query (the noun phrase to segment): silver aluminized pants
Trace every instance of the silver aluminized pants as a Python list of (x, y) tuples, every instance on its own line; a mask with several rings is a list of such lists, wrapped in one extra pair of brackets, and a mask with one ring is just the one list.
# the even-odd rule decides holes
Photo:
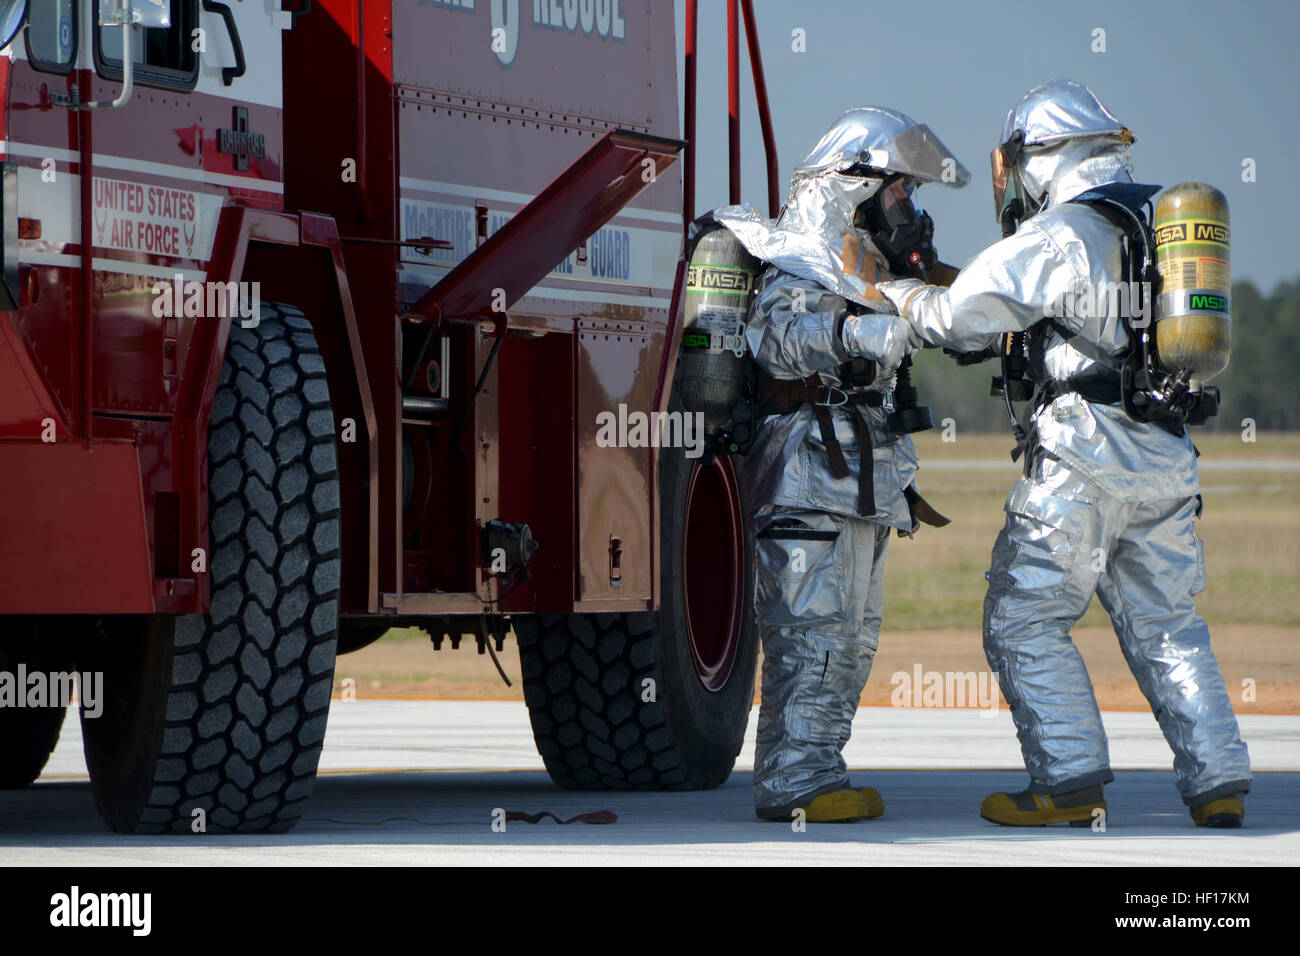
[(878, 644), (883, 599), (884, 561), (891, 528), (863, 519), (815, 511), (767, 507), (756, 518), (756, 608), (763, 649), (762, 690), (753, 781), (756, 811), (761, 816), (781, 818), (817, 795), (850, 787), (842, 750), (850, 738), (851, 726)]
[(1107, 742), (1091, 682), (1069, 632), (1096, 594), (1111, 618), (1124, 655), (1172, 750), (1179, 793), (1188, 805), (1250, 788), (1250, 762), (1211, 643), (1207, 623), (1194, 611), (1193, 596), (1206, 586), (1202, 545), (1194, 529), (1196, 497), (1123, 501), (1106, 494), (1096, 483), (1043, 455), (1028, 479), (1020, 478), (1008, 497), (1006, 523), (994, 547), (984, 614), (984, 648), (1012, 711), (1033, 791), (1052, 795), (1111, 780)]

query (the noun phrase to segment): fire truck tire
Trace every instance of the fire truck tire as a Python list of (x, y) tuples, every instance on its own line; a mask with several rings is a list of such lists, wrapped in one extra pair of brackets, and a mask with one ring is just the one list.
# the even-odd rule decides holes
[(310, 324), (297, 309), (264, 305), (260, 325), (246, 329), (234, 323), (208, 429), (211, 603), (208, 615), (104, 620), (115, 653), (106, 655), (106, 711), (96, 719), (82, 718), (85, 748), (96, 804), (110, 827), (121, 832), (193, 832), (201, 820), (207, 832), (286, 832), (298, 821), (312, 789), (326, 728), (336, 651), (340, 573), (340, 497), (333, 416), (323, 363)]
[(553, 782), (567, 789), (695, 790), (717, 787), (727, 780), (740, 749), (752, 703), (758, 636), (752, 617), (752, 568), (748, 538), (741, 536), (742, 587), (734, 662), (722, 685), (707, 688), (698, 676), (688, 643), (681, 558), (686, 519), (686, 492), (693, 464), (679, 449), (660, 451), (662, 593), (659, 612), (517, 616), (512, 619), (520, 647), (524, 692), (537, 747)]
[(66, 712), (66, 707), (2, 707), (0, 711), (0, 790), (18, 789), (26, 786), (38, 778), (58, 740)]

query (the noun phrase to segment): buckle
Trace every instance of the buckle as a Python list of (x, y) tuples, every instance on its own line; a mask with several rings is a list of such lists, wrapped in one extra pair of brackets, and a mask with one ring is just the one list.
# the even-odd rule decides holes
[(744, 358), (747, 350), (747, 345), (744, 333), (744, 326), (742, 325), (733, 333), (711, 332), (709, 338), (709, 345), (710, 351), (719, 352), (730, 352), (738, 358)]
[[(848, 393), (836, 386), (827, 385), (822, 388), (824, 395), (823, 399), (815, 402), (816, 405), (826, 407), (839, 407), (848, 403), (849, 399)], [(840, 397), (840, 401), (833, 401), (836, 392)]]

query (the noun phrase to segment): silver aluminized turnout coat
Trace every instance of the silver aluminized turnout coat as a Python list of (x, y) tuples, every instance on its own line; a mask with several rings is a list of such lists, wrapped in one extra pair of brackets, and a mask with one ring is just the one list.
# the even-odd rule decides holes
[(1069, 383), (1117, 378), (1129, 338), (1120, 316), (1088, 308), (1048, 321), (1065, 296), (1121, 281), (1121, 231), (1096, 210), (1070, 200), (1098, 184), (1129, 181), (1129, 135), (1086, 87), (1060, 80), (1033, 90), (1008, 118), (1003, 141), (1020, 129), (1026, 134), (1020, 184), (1036, 214), (1022, 221), (1017, 231), (973, 258), (947, 290), (910, 279), (879, 284), (909, 323), (914, 341), (974, 352), (993, 344), (1002, 333), (1026, 331), (1035, 379), (1066, 383), (1060, 396), (1038, 408), (1034, 419), (1041, 448), (1006, 500), (1006, 522), (993, 550), (984, 614), (984, 649), (1012, 709), (1033, 791), (1054, 795), (1112, 779), (1105, 733), (1087, 671), (1069, 632), (1096, 594), (1113, 621), (1123, 652), (1172, 749), (1180, 794), (1189, 805), (1250, 788), (1249, 761), (1203, 619), (1195, 611), (1192, 597), (1205, 587), (1204, 556), (1193, 522), (1199, 509), (1196, 453), (1189, 436), (1130, 419), (1121, 406), (1083, 398)]
[[(909, 187), (936, 180), (962, 184), (970, 177), (927, 128), (894, 111), (868, 107), (843, 114), (794, 173), (789, 201), (775, 224), (747, 206), (726, 207), (713, 213), (754, 255), (770, 264), (761, 281), (746, 329), (747, 345), (759, 369), (774, 380), (801, 385), (814, 376), (825, 393), (824, 411), (848, 469), (838, 478), (814, 406), (807, 402), (759, 421), (745, 465), (756, 546), (756, 611), (765, 653), (754, 782), (756, 810), (761, 817), (783, 818), (818, 795), (850, 788), (842, 752), (877, 645), (883, 598), (884, 558), (891, 528), (910, 535), (916, 529), (905, 495), (918, 467), (910, 438), (892, 435), (887, 425), (888, 395), (907, 340), (893, 330), (860, 323), (858, 315), (893, 308), (874, 290), (873, 281), (887, 265), (868, 232), (855, 226), (855, 214), (892, 173), (905, 175)], [(846, 381), (841, 369), (854, 358), (878, 360), (874, 381), (864, 387)], [(873, 478), (866, 493), (859, 479), (864, 466)]]

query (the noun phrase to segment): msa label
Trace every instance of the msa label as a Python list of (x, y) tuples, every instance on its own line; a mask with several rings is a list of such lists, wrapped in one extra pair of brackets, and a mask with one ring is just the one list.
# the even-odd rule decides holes
[(1175, 243), (1189, 242), (1228, 245), (1230, 240), (1230, 230), (1227, 225), (1213, 220), (1184, 220), (1163, 226), (1155, 231), (1155, 240), (1157, 247)]
[(689, 266), (687, 280), (688, 293), (706, 293), (745, 296), (750, 292), (753, 284), (753, 277), (749, 271), (736, 267), (714, 266)]

